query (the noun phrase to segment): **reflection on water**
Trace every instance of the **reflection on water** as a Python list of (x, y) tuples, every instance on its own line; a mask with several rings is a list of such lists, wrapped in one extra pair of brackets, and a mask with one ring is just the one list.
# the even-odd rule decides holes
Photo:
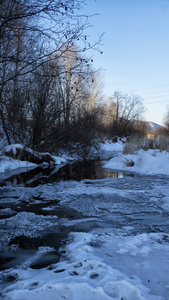
[(79, 161), (62, 166), (58, 166), (55, 168), (45, 168), (39, 167), (35, 169), (10, 176), (4, 180), (0, 180), (0, 186), (9, 185), (15, 186), (18, 185), (22, 185), (27, 186), (34, 187), (40, 184), (52, 183), (56, 182), (61, 181), (73, 180), (80, 181), (84, 179), (94, 179), (117, 178), (121, 178), (128, 175), (122, 173), (116, 172), (103, 168), (101, 162), (93, 160), (88, 161)]

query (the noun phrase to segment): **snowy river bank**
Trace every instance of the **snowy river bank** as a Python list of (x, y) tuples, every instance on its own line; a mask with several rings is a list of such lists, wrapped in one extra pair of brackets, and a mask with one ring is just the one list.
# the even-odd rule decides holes
[[(52, 173), (52, 182), (45, 181), (50, 175), (41, 174), (38, 182), (38, 174), (26, 179), (26, 183), (15, 180), (3, 179), (0, 190), (0, 225), (1, 231), (0, 242), (1, 254), (0, 258), (1, 268), (0, 276), (1, 282), (0, 299), (48, 299), (87, 300), (128, 299), (132, 300), (141, 299), (169, 299), (169, 180), (168, 176), (161, 175), (147, 176), (143, 175), (123, 176), (118, 173), (102, 173), (105, 169), (93, 164), (91, 168), (91, 172), (99, 174), (92, 177), (87, 172), (89, 165), (85, 168), (82, 164), (78, 168), (83, 175), (78, 180), (75, 176), (71, 179), (63, 175), (68, 173), (68, 168), (62, 170), (62, 180), (57, 180), (56, 171)], [(71, 172), (75, 175), (75, 165), (71, 165)], [(61, 172), (62, 167), (57, 171)]]

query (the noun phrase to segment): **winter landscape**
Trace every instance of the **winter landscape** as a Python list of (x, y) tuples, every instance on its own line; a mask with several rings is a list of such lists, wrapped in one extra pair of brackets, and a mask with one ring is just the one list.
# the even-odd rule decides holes
[(0, 299), (9, 300), (169, 300), (169, 108), (163, 106), (168, 95), (168, 50), (165, 46), (168, 42), (169, 6), (166, 0), (153, 1), (50, 0), (1, 0), (0, 5)]

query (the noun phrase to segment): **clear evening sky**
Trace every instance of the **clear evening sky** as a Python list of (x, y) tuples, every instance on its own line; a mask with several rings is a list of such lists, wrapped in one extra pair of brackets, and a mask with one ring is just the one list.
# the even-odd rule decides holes
[(146, 120), (162, 124), (166, 110), (169, 105), (169, 0), (86, 0), (86, 6), (84, 12), (89, 15), (96, 13), (101, 14), (98, 16), (94, 16), (90, 21), (93, 27), (88, 30), (90, 36), (90, 40), (97, 40), (98, 35), (104, 32), (103, 44), (100, 48), (104, 54), (94, 53), (94, 67), (97, 68), (101, 67), (105, 70), (102, 71), (104, 80), (104, 92), (108, 97), (112, 96), (113, 92), (118, 90), (129, 93), (133, 93), (140, 96), (144, 99), (143, 103), (147, 109), (145, 116)]

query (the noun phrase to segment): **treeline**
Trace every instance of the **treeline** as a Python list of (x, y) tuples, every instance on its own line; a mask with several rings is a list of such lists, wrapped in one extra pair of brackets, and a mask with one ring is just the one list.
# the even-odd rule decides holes
[(139, 132), (144, 133), (145, 129), (142, 122), (140, 124), (140, 117), (144, 111), (141, 99), (135, 96), (129, 96), (117, 91), (109, 102), (104, 101), (101, 90), (101, 81), (99, 75), (92, 67), (93, 58), (86, 55), (86, 50), (93, 49), (99, 51), (98, 47), (102, 37), (92, 45), (85, 34), (85, 29), (89, 27), (89, 18), (79, 12), (85, 1), (74, 0), (70, 1), (52, 0), (54, 1), (30, 0), (1, 0), (0, 5), (0, 114), (1, 124), (8, 143), (15, 143), (20, 142), (40, 151), (55, 151), (60, 148), (70, 149), (74, 147), (82, 149), (86, 154), (97, 138), (102, 136), (125, 135), (132, 132)]
[(91, 66), (93, 59), (85, 57), (85, 52), (90, 49), (94, 49), (99, 51), (98, 47), (101, 37), (93, 45), (88, 42), (88, 38), (85, 34), (85, 29), (89, 27), (88, 17), (79, 12), (85, 2), (76, 0), (69, 1), (65, 0), (42, 1), (20, 0), (16, 1), (8, 0), (2, 0), (0, 3), (0, 110), (1, 126), (2, 126), (9, 144), (13, 142), (22, 142), (38, 150), (42, 150), (55, 148), (64, 142), (68, 147), (69, 141), (77, 141), (77, 135), (80, 134), (82, 141), (84, 138), (84, 131), (90, 127), (90, 136), (92, 132), (93, 115), (96, 98), (97, 83), (96, 76)]
[(32, 148), (40, 151), (44, 151), (48, 149), (53, 150), (57, 147), (68, 147), (77, 142), (86, 143), (92, 140), (95, 118), (95, 113), (99, 96), (97, 96), (97, 76), (91, 69), (89, 61), (81, 57), (76, 48), (65, 50), (61, 57), (57, 58), (57, 53), (52, 54), (48, 61), (37, 67), (35, 72), (19, 77), (8, 85), (6, 85), (7, 90), (4, 88), (6, 95), (3, 108), (3, 118), (5, 125), (5, 132), (9, 142), (21, 142), (32, 147)]
[(146, 122), (142, 121), (144, 120), (143, 116), (145, 109), (142, 102), (142, 98), (138, 96), (134, 95), (130, 95), (124, 92), (116, 91), (111, 98), (108, 99), (104, 104), (100, 106), (101, 122), (99, 123), (100, 127), (100, 131), (105, 135), (110, 138), (113, 136), (127, 136), (136, 134), (139, 136), (143, 136), (147, 134), (149, 127)]

